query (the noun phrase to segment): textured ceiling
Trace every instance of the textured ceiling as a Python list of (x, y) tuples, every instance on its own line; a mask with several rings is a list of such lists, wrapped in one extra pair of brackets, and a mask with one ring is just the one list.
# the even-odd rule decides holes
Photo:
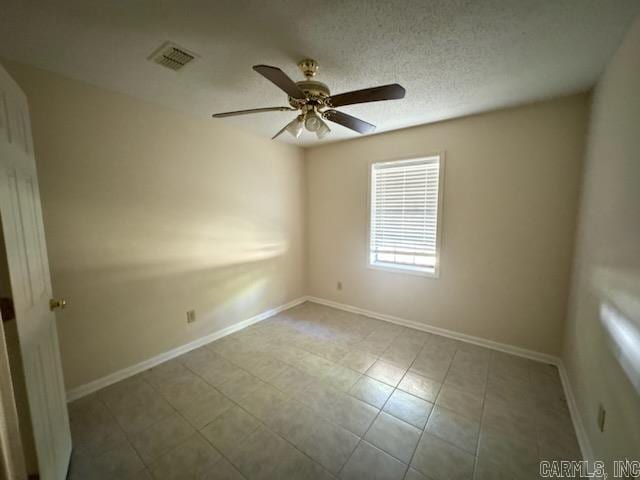
[[(326, 83), (333, 93), (396, 82), (407, 88), (406, 99), (346, 107), (342, 110), (377, 125), (380, 132), (584, 90), (592, 86), (640, 8), (639, 0), (462, 0), (378, 1), (148, 0), (115, 1), (111, 0), (2, 0), (0, 20), (0, 55), (177, 109), (208, 117), (213, 112), (286, 104), (285, 94), (250, 69), (258, 63), (279, 66), (295, 80), (302, 80), (295, 63), (305, 57), (315, 58), (321, 66), (317, 79)], [(145, 60), (166, 39), (195, 52), (201, 57), (177, 73)], [(210, 121), (225, 122), (269, 138), (294, 116), (291, 112), (277, 112)], [(326, 141), (358, 136), (344, 128), (331, 123), (333, 131)], [(319, 142), (307, 132), (297, 141), (286, 134), (278, 140), (306, 145)]]

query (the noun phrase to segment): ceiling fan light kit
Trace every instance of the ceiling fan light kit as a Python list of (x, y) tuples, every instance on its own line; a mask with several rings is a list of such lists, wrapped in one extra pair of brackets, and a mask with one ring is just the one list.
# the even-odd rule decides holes
[(331, 132), (331, 130), (328, 125), (324, 122), (322, 122), (320, 126), (316, 132), (315, 132), (318, 139), (322, 139)]
[(285, 128), (286, 131), (296, 138), (299, 138), (304, 128), (304, 115), (300, 115), (290, 122)]
[(322, 139), (332, 131), (323, 119), (336, 123), (362, 134), (375, 131), (376, 126), (333, 108), (347, 105), (405, 98), (405, 89), (398, 84), (393, 84), (349, 92), (331, 96), (328, 86), (323, 83), (313, 79), (319, 68), (318, 63), (312, 59), (303, 59), (298, 65), (306, 80), (296, 82), (292, 80), (279, 68), (266, 65), (256, 65), (252, 69), (273, 83), (287, 94), (290, 107), (270, 107), (213, 114), (213, 118), (219, 118), (256, 113), (279, 111), (299, 111), (298, 116), (274, 135), (273, 140), (286, 131), (296, 138), (300, 137), (303, 129), (316, 134), (318, 139)]

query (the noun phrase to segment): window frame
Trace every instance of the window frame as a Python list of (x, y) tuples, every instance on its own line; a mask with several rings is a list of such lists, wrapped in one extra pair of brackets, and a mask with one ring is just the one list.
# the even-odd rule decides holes
[[(372, 160), (367, 163), (368, 173), (367, 196), (367, 224), (366, 247), (366, 266), (370, 269), (396, 273), (413, 275), (430, 278), (439, 278), (441, 270), (441, 259), (443, 216), (444, 180), (445, 164), (445, 151), (439, 151), (422, 155), (390, 159)], [(439, 165), (438, 186), (438, 205), (436, 229), (436, 244), (435, 267), (431, 270), (408, 265), (376, 263), (371, 262), (372, 206), (372, 192), (373, 171), (374, 165), (381, 163), (404, 162), (417, 161), (434, 158), (438, 158)]]

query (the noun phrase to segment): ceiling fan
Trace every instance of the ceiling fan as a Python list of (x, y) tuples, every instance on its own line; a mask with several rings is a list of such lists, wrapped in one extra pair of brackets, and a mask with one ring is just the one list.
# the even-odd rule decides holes
[(274, 139), (286, 131), (298, 139), (304, 129), (316, 134), (319, 139), (324, 138), (331, 130), (323, 119), (336, 123), (362, 134), (373, 132), (376, 126), (334, 109), (340, 106), (386, 100), (401, 99), (405, 97), (405, 90), (400, 84), (392, 84), (348, 92), (332, 96), (328, 87), (323, 83), (313, 79), (318, 70), (318, 63), (310, 58), (301, 61), (298, 65), (306, 79), (302, 81), (295, 82), (280, 69), (276, 67), (265, 65), (259, 65), (253, 66), (253, 70), (265, 77), (286, 93), (288, 97), (289, 106), (260, 108), (213, 114), (214, 119), (232, 116), (275, 111), (299, 111), (297, 117), (285, 126), (271, 138)]

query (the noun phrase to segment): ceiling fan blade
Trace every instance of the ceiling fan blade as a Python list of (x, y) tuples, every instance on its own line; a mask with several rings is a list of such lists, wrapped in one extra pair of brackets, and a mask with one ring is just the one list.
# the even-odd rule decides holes
[(266, 107), (264, 108), (260, 108), (245, 110), (236, 111), (228, 112), (213, 114), (212, 117), (215, 118), (220, 118), (233, 116), (267, 112), (276, 111), (293, 111), (297, 109), (289, 107)]
[(329, 110), (324, 112), (323, 113), (323, 117), (330, 121), (334, 122), (353, 130), (361, 134), (375, 132), (376, 126), (355, 117), (336, 110)]
[(382, 86), (348, 92), (331, 96), (326, 99), (326, 104), (331, 107), (337, 107), (347, 105), (370, 102), (398, 99), (404, 98), (406, 91), (400, 84), (391, 84)]
[(252, 67), (256, 72), (268, 79), (291, 97), (296, 99), (303, 100), (306, 98), (304, 94), (292, 79), (285, 74), (282, 70), (276, 67), (264, 65), (256, 65)]
[(285, 132), (289, 124), (287, 124), (272, 137), (271, 136), (271, 140), (273, 140), (275, 139), (283, 133)]

